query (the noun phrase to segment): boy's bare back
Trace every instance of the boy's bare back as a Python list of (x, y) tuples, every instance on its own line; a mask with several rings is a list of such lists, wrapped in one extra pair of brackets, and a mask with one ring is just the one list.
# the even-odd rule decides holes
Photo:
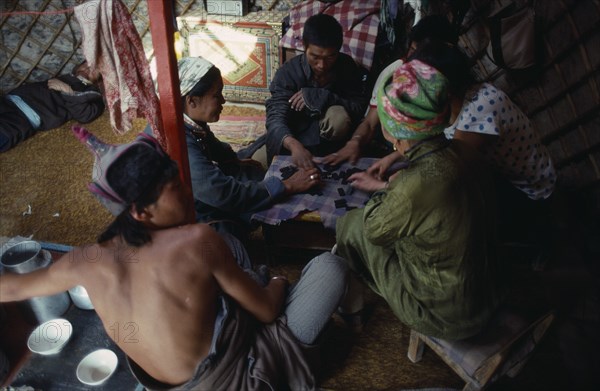
[(116, 238), (106, 243), (78, 248), (63, 257), (55, 266), (67, 267), (87, 290), (97, 312), (110, 336), (127, 355), (153, 377), (166, 383), (177, 384), (189, 379), (199, 362), (207, 355), (211, 341), (216, 310), (216, 302), (219, 289), (208, 265), (207, 258), (219, 256), (221, 250), (215, 248), (212, 229), (198, 225), (189, 225), (153, 232), (151, 242), (139, 248), (131, 247)]

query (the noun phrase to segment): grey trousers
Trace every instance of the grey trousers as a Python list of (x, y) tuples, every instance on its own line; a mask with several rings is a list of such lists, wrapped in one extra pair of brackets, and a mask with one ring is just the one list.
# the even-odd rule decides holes
[(325, 252), (311, 260), (305, 267), (298, 282), (293, 285), (286, 300), (285, 312), (288, 327), (300, 342), (307, 344), (313, 344), (330, 319), (332, 314), (337, 308), (346, 291), (346, 286), (348, 275), (348, 267), (344, 259), (329, 252)]
[[(286, 300), (284, 312), (286, 316), (288, 327), (299, 341), (305, 344), (313, 344), (330, 319), (340, 303), (345, 293), (349, 270), (344, 259), (329, 252), (326, 252), (315, 257), (304, 267), (299, 280), (290, 287)], [(250, 267), (251, 263), (247, 253), (240, 241), (231, 235), (221, 234), (232, 251), (240, 267), (246, 270)]]

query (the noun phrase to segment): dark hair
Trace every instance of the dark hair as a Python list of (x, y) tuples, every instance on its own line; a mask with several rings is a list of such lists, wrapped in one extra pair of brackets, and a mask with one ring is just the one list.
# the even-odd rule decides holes
[(456, 95), (460, 95), (463, 92), (470, 86), (475, 83), (476, 79), (471, 71), (471, 66), (469, 58), (458, 47), (439, 41), (429, 41), (427, 40), (418, 46), (414, 53), (407, 60), (419, 60), (435, 68), (440, 72), (448, 79), (450, 92)]
[[(161, 156), (156, 150), (143, 145), (134, 145), (122, 154), (109, 168), (106, 175), (107, 180), (113, 190), (138, 211), (157, 201), (164, 186), (175, 178), (178, 174), (177, 164), (167, 156)], [(100, 234), (97, 240), (100, 243), (120, 235), (130, 245), (138, 247), (150, 241), (151, 237), (146, 227), (140, 222), (134, 219), (127, 208), (110, 224), (104, 232)]]
[(416, 43), (418, 45), (427, 40), (444, 42), (456, 45), (458, 41), (458, 34), (456, 30), (449, 21), (445, 15), (428, 15), (419, 20), (415, 26), (411, 30), (409, 34), (409, 40)]
[(220, 70), (216, 66), (212, 66), (207, 72), (207, 73), (200, 78), (189, 93), (188, 92), (187, 96), (202, 96), (206, 94), (217, 80), (221, 79), (221, 74)]
[(302, 38), (305, 50), (309, 45), (313, 45), (325, 48), (334, 48), (338, 51), (341, 47), (343, 42), (343, 34), (341, 25), (333, 16), (325, 14), (316, 14), (307, 19), (304, 25)]
[[(88, 65), (87, 60), (85, 60), (80, 63), (74, 66), (71, 71), (71, 75), (78, 76), (82, 76), (87, 79), (91, 82), (98, 87), (99, 83), (101, 86), (102, 75), (99, 71), (91, 69)], [(83, 71), (82, 68), (86, 68)]]

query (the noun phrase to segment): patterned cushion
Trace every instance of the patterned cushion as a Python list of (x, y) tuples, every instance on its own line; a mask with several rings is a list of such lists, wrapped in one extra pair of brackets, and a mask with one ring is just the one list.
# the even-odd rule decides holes
[[(464, 340), (454, 341), (447, 341), (430, 337), (429, 339), (437, 344), (451, 360), (464, 369), (467, 374), (472, 376), (481, 365), (484, 360), (496, 353), (505, 346), (512, 339), (526, 328), (530, 324), (523, 317), (513, 312), (502, 310), (497, 313), (490, 323), (487, 329), (475, 336)], [(532, 350), (534, 346), (527, 346), (527, 349)]]

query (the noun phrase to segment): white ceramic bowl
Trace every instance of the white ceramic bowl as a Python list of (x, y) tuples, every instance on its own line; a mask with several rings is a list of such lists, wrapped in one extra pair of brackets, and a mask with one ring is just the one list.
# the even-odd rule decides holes
[(69, 340), (73, 331), (71, 323), (67, 320), (62, 318), (58, 318), (44, 322), (33, 330), (28, 339), (27, 346), (32, 352), (44, 355), (50, 355), (60, 352)]
[(94, 351), (83, 358), (78, 365), (76, 371), (76, 375), (79, 381), (87, 385), (99, 385), (103, 383), (113, 374), (117, 367), (118, 359), (115, 353), (108, 349), (100, 349), (95, 351)]
[(88, 310), (93, 310), (94, 307), (91, 301), (85, 288), (80, 285), (78, 285), (68, 290), (68, 292), (75, 306), (81, 309)]

